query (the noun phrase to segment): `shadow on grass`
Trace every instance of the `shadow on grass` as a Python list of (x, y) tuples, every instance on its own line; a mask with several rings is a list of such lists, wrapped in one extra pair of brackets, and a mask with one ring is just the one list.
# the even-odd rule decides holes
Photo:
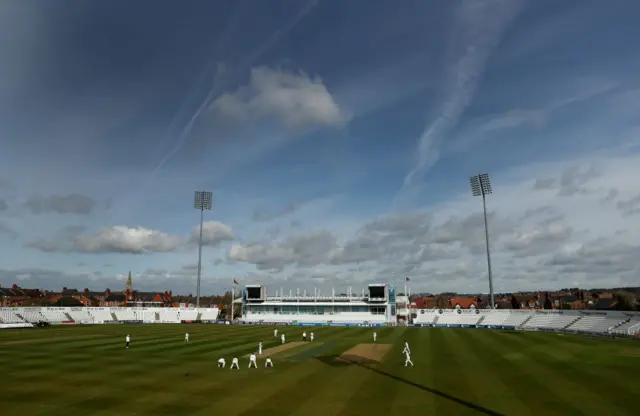
[(368, 366), (376, 361), (365, 360), (360, 357), (339, 356), (335, 355), (329, 356), (315, 357), (315, 359), (333, 367), (344, 367), (354, 365), (406, 384), (417, 388), (423, 391), (454, 402), (468, 408), (487, 415), (500, 416), (505, 416), (500, 413), (475, 404), (440, 391), (411, 381), (376, 368)]

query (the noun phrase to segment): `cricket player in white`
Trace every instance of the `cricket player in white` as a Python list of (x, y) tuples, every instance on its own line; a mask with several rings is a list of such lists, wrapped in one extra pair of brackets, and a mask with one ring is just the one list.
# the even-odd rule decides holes
[(274, 329), (274, 337), (277, 337), (278, 333), (278, 329), (276, 329), (278, 328)]
[(257, 369), (256, 355), (252, 353), (249, 358), (249, 364), (248, 368), (251, 368), (252, 366)]
[(234, 357), (231, 364), (230, 369), (237, 368), (235, 369), (239, 369), (239, 365), (238, 358)]
[(281, 334), (281, 343), (284, 344), (285, 344), (285, 334)]
[(189, 343), (189, 333), (185, 333), (185, 343)]
[(258, 355), (262, 355), (263, 346), (262, 342), (259, 342), (258, 349)]
[(305, 330), (303, 333), (303, 341), (306, 341), (307, 339), (307, 334)]
[(377, 334), (374, 330), (373, 335), (373, 342), (375, 343), (377, 339)]
[(218, 368), (225, 368), (226, 364), (226, 362), (224, 358), (220, 358), (218, 361)]
[(131, 339), (129, 334), (127, 334), (125, 339), (126, 343), (125, 346), (128, 350), (130, 343)]
[(265, 368), (269, 367), (272, 368), (273, 368), (273, 364), (270, 358), (266, 358), (265, 364)]
[(313, 341), (314, 339), (314, 334), (312, 331), (310, 334), (310, 341)]
[(409, 347), (407, 342), (405, 342), (405, 347), (402, 352), (403, 353), (405, 354), (405, 367), (409, 365), (409, 364), (413, 367), (414, 365), (410, 357), (410, 352)]

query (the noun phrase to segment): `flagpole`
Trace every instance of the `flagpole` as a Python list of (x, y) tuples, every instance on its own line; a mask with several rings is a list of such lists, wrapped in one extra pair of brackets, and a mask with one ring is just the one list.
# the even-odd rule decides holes
[(235, 279), (232, 285), (231, 301), (230, 318), (230, 323), (234, 322), (233, 321), (233, 309), (234, 301), (235, 283)]

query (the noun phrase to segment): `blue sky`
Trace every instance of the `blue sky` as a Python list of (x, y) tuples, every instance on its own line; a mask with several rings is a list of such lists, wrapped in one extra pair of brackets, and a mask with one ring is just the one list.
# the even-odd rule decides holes
[(198, 214), (192, 207), (194, 189), (213, 191), (214, 209), (205, 214), (205, 247), (203, 253), (203, 294), (227, 289), (232, 281), (268, 284), (269, 290), (360, 286), (373, 282), (397, 282), (410, 275), (413, 291), (487, 292), (481, 202), (468, 191), (468, 175), (488, 171), (496, 193), (488, 198), (496, 290), (552, 289), (570, 286), (595, 287), (636, 283), (640, 200), (638, 143), (640, 138), (640, 56), (633, 40), (640, 37), (637, 2), (523, 0), (441, 1), (187, 1), (93, 2), (64, 0), (51, 4), (28, 0), (0, 4), (0, 248), (4, 254), (0, 270), (0, 284), (57, 289), (63, 286), (121, 289), (130, 269), (137, 289), (194, 292)]

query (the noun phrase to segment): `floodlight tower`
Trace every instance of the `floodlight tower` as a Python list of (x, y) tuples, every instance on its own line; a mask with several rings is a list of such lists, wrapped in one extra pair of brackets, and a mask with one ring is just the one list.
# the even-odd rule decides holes
[(490, 298), (490, 303), (491, 309), (495, 309), (494, 295), (492, 279), (492, 271), (489, 239), (487, 215), (486, 202), (486, 196), (492, 193), (491, 183), (488, 173), (483, 173), (470, 177), (470, 183), (473, 196), (482, 196), (485, 232), (486, 246), (488, 271)]
[(204, 210), (212, 211), (212, 192), (204, 191), (195, 191), (194, 198), (194, 208), (199, 209), (201, 214), (200, 219), (200, 227), (199, 240), (198, 255), (197, 278), (197, 292), (196, 307), (199, 308), (200, 306), (200, 298), (201, 276), (201, 265), (202, 247), (203, 225), (203, 216)]

